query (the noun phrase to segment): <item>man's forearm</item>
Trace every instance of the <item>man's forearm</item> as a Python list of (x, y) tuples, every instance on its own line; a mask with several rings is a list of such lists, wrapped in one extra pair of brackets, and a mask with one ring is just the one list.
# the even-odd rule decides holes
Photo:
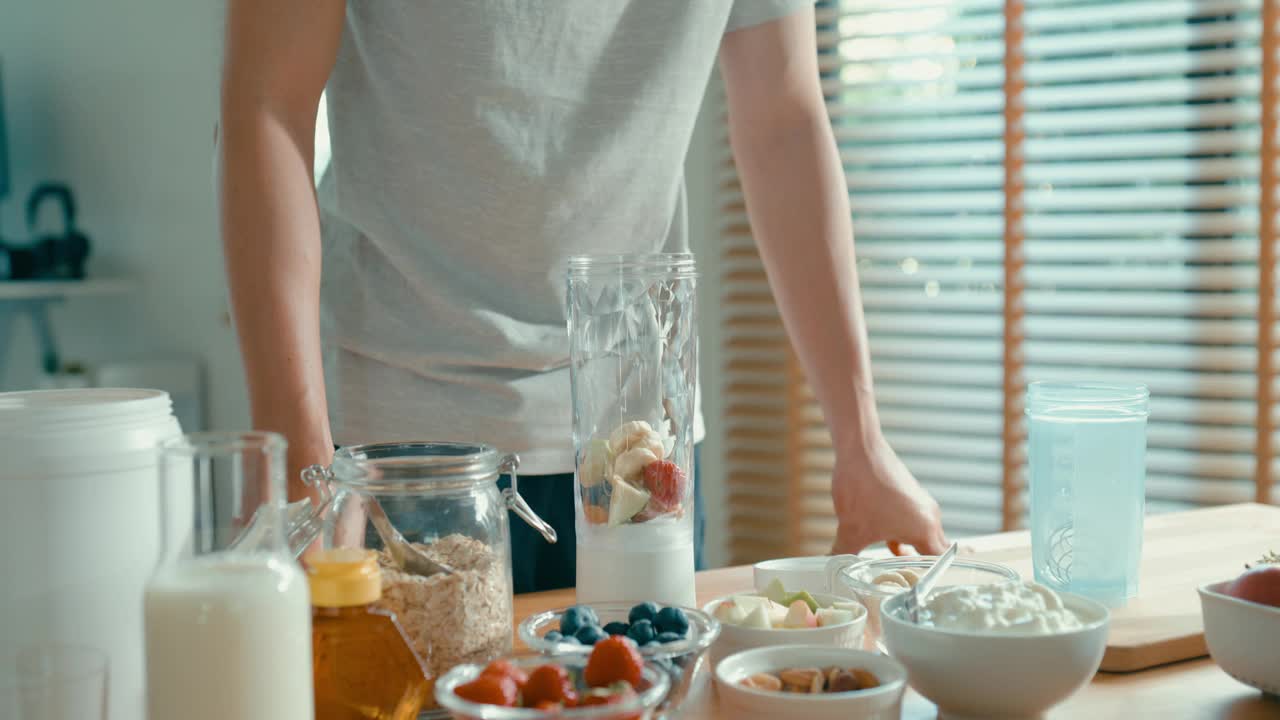
[(745, 193), (753, 230), (781, 315), (831, 428), (837, 456), (832, 479), (832, 500), (839, 523), (833, 551), (854, 552), (877, 540), (905, 541), (923, 552), (941, 553), (945, 545), (937, 503), (926, 493), (882, 437), (874, 399), (870, 358), (856, 270), (847, 184), (828, 118), (818, 72), (814, 10), (807, 8), (781, 19), (728, 33), (721, 45), (721, 67), (725, 82), (734, 155)]
[(838, 452), (862, 452), (881, 440), (874, 399), (867, 336), (856, 269), (847, 187), (827, 117), (820, 107), (781, 116), (779, 122), (753, 125), (750, 129), (732, 131), (735, 158), (746, 194), (752, 229), (785, 325), (831, 427)]
[(290, 495), (297, 498), (303, 491), (296, 471), (310, 463), (328, 463), (333, 449), (328, 422), (319, 331), (320, 237), (311, 168), (312, 142), (304, 127), (290, 129), (286, 120), (244, 101), (224, 110), (220, 126), (218, 177), (221, 226), (231, 299), (247, 379), (254, 428), (282, 432), (289, 440)]

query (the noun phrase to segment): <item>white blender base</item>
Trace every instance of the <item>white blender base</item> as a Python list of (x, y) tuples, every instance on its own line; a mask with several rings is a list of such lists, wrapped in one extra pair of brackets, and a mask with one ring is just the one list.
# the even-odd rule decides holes
[(652, 550), (628, 549), (622, 552), (608, 547), (593, 548), (578, 544), (577, 549), (577, 577), (576, 596), (578, 604), (588, 604), (602, 602), (633, 602), (653, 601), (660, 604), (697, 608), (694, 578), (694, 551), (691, 543)]

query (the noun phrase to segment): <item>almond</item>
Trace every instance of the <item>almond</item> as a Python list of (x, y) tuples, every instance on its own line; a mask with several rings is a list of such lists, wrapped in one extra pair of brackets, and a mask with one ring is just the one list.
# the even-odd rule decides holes
[(877, 677), (868, 670), (858, 668), (851, 671), (858, 681), (859, 689), (863, 690), (878, 687), (880, 683)]
[(782, 682), (777, 676), (767, 673), (757, 673), (742, 680), (740, 684), (746, 687), (760, 690), (777, 692), (782, 690)]
[(808, 693), (821, 693), (825, 685), (824, 673), (816, 668), (792, 668), (780, 672), (779, 677), (784, 687), (790, 691)]
[(829, 682), (827, 690), (834, 693), (843, 692), (851, 692), (863, 689), (857, 676), (854, 671), (846, 670), (842, 669), (837, 671), (829, 678)]

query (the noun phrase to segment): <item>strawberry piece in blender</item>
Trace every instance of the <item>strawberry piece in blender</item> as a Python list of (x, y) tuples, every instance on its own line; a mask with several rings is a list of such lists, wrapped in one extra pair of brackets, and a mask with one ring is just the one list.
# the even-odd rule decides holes
[(672, 461), (660, 460), (646, 465), (643, 474), (645, 487), (651, 495), (649, 506), (657, 512), (670, 512), (678, 509), (685, 491), (686, 477), (684, 471)]

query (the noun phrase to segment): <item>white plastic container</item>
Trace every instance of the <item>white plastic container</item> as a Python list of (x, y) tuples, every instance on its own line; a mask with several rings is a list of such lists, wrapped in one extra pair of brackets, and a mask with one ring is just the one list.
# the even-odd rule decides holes
[(148, 390), (90, 388), (0, 394), (0, 536), (0, 567), (5, 567), (5, 582), (0, 583), (0, 648), (49, 643), (81, 644), (100, 648), (109, 655), (109, 718), (145, 718), (142, 609), (144, 585), (156, 566), (160, 544), (156, 446), (161, 441), (182, 434), (166, 393)]

